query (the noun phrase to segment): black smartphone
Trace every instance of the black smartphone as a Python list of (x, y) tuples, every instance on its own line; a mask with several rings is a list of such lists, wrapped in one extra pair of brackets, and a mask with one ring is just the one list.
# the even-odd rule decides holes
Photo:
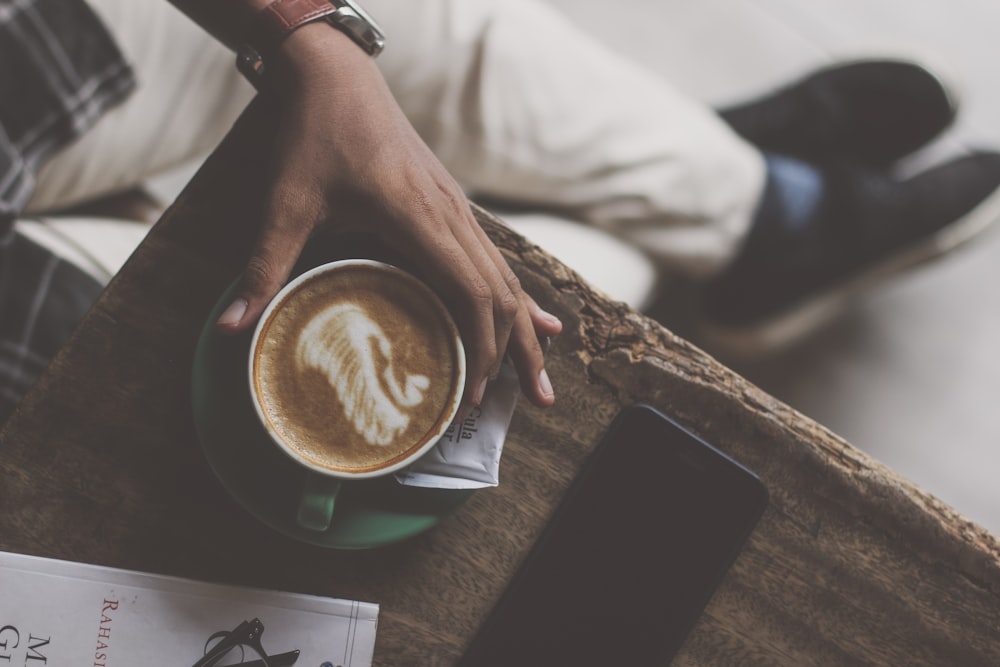
[(459, 664), (463, 667), (492, 667), (621, 665), (630, 667), (659, 666), (669, 664), (759, 519), (767, 503), (767, 489), (757, 475), (649, 406), (640, 405), (623, 409), (592, 454), (489, 617), (471, 643)]

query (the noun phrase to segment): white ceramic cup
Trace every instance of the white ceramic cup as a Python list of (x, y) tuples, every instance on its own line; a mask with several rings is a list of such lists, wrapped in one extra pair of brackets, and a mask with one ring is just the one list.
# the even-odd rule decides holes
[[(307, 471), (298, 508), (297, 521), (301, 527), (319, 531), (328, 529), (342, 482), (371, 479), (388, 475), (414, 462), (430, 450), (446, 432), (459, 407), (465, 382), (465, 352), (456, 326), (441, 300), (415, 276), (389, 264), (363, 259), (340, 260), (316, 267), (291, 280), (268, 304), (253, 333), (247, 367), (252, 404), (260, 422), (276, 446)], [(275, 404), (279, 402), (265, 397), (270, 377), (268, 367), (295, 371), (276, 373), (284, 387), (311, 377), (308, 391), (296, 389), (302, 396), (321, 398), (340, 425), (322, 445), (329, 452), (337, 449), (339, 441), (351, 440), (355, 445), (370, 435), (386, 444), (372, 444), (373, 460), (384, 453), (379, 446), (398, 453), (368, 466), (345, 467), (315, 456), (288, 434), (296, 428), (281, 426), (290, 421)], [(393, 368), (392, 353), (400, 347), (418, 345), (424, 335), (435, 341), (444, 339), (448, 344), (435, 347), (435, 354), (448, 356), (449, 362), (434, 378)], [(392, 440), (392, 430), (406, 419), (405, 408), (389, 402), (395, 397), (408, 406), (434, 381), (439, 388), (426, 390), (427, 395), (444, 396), (440, 405), (415, 403), (426, 413), (419, 425), (430, 419), (431, 426), (409, 446)], [(399, 293), (410, 296), (399, 313), (407, 312), (411, 302), (419, 303), (421, 316), (402, 316), (397, 321), (393, 299), (380, 299), (395, 284)], [(380, 412), (371, 405), (381, 405), (395, 419), (366, 419), (361, 416)], [(302, 327), (291, 327), (295, 310), (311, 313), (297, 319), (308, 322)], [(281, 357), (264, 346), (283, 337)], [(363, 298), (368, 284), (377, 284), (380, 290), (371, 291), (372, 299)], [(406, 388), (400, 390), (396, 377), (406, 377)], [(333, 287), (344, 281), (350, 286), (346, 289)], [(326, 431), (312, 440), (328, 438)], [(347, 292), (359, 298), (341, 298)], [(431, 317), (432, 325), (419, 324)], [(378, 363), (385, 368), (376, 372)], [(405, 360), (415, 357), (400, 355)]]

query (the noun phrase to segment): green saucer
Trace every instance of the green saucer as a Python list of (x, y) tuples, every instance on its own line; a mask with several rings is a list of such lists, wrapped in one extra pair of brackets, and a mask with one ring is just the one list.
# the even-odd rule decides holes
[(296, 517), (300, 490), (305, 476), (304, 470), (276, 447), (259, 423), (252, 406), (246, 379), (250, 334), (232, 337), (217, 335), (213, 324), (235, 294), (235, 283), (220, 298), (202, 331), (195, 351), (192, 375), (192, 405), (196, 431), (209, 464), (224, 487), (248, 511), (268, 526), (290, 537), (320, 546), (341, 549), (364, 549), (391, 544), (424, 532), (439, 523), (471, 496), (472, 490), (430, 489), (400, 485), (391, 475), (373, 480), (345, 482), (337, 498), (337, 505), (330, 527), (321, 533), (297, 526)]

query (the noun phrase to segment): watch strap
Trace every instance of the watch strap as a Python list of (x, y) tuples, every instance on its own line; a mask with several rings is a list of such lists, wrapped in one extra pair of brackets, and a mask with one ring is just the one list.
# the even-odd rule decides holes
[(263, 55), (268, 55), (292, 32), (303, 25), (337, 12), (337, 7), (328, 0), (275, 0), (257, 13), (250, 25), (247, 42)]

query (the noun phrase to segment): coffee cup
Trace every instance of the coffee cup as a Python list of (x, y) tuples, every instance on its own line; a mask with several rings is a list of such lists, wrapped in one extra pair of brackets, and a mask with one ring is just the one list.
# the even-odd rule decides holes
[(456, 325), (438, 296), (415, 276), (389, 264), (371, 260), (355, 259), (331, 262), (306, 271), (286, 285), (267, 306), (253, 333), (248, 362), (249, 395), (258, 419), (274, 444), (305, 470), (296, 519), (299, 526), (316, 532), (328, 529), (342, 483), (376, 478), (394, 473), (427, 453), (445, 433), (458, 410), (465, 381), (465, 354)]

